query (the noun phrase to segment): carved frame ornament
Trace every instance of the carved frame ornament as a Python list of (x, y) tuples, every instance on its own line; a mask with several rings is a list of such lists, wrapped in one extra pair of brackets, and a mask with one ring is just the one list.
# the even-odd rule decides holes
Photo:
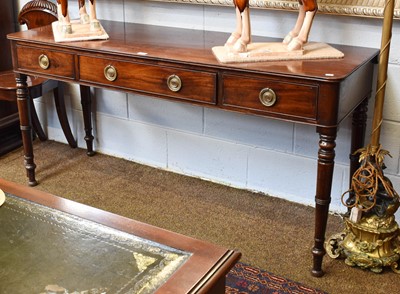
[[(383, 18), (385, 0), (318, 0), (318, 13), (353, 16), (379, 18)], [(265, 9), (288, 10), (298, 11), (298, 0), (250, 0), (250, 7), (255, 8)], [(224, 6), (233, 6), (233, 0), (157, 0), (159, 1), (180, 3), (197, 4), (217, 5)], [(394, 19), (400, 19), (400, 0), (395, 0), (395, 6)]]

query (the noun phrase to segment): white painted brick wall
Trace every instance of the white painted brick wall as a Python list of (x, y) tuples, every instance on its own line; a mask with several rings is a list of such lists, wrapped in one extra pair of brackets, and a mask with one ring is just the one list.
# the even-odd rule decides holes
[(150, 124), (154, 124), (166, 128), (178, 129), (184, 131), (197, 133), (201, 134), (203, 131), (203, 109), (204, 108), (188, 104), (180, 103), (175, 103), (170, 101), (139, 95), (129, 95), (128, 103), (129, 117), (130, 120), (138, 121)]
[(163, 168), (167, 168), (167, 148), (166, 133), (165, 129), (159, 127), (155, 127), (149, 124), (134, 122), (109, 116), (96, 115), (96, 142), (97, 148), (100, 152), (112, 155)]
[[(319, 139), (314, 127), (184, 104), (135, 95), (96, 89), (94, 128), (96, 149), (101, 152), (173, 171), (246, 189), (259, 191), (308, 205), (313, 205), (315, 192), (316, 162)], [(98, 17), (104, 19), (196, 29), (202, 29), (231, 32), (236, 24), (233, 7), (226, 7), (180, 4), (135, 0), (98, 0)], [(400, 21), (394, 22), (381, 141), (385, 149), (391, 152), (392, 158), (386, 158), (385, 162), (388, 167), (385, 173), (394, 183), (396, 190), (400, 192), (400, 101), (399, 97), (400, 89), (399, 77), (400, 65)], [(373, 19), (326, 15), (316, 16), (310, 37), (312, 41), (380, 48), (382, 20)], [(340, 196), (348, 188), (348, 154), (350, 146), (351, 119), (346, 119), (340, 127), (338, 133), (331, 209), (345, 211), (340, 202)], [(255, 10), (251, 11), (253, 34), (283, 38), (293, 25), (297, 16), (294, 12)], [(78, 138), (79, 147), (85, 146), (78, 86), (69, 86), (66, 95), (73, 132)], [(65, 141), (56, 119), (52, 99), (46, 97), (36, 102), (50, 138), (61, 142)], [(367, 142), (370, 136), (373, 100), (369, 106)], [(77, 1), (70, 1), (70, 12), (77, 17)], [(19, 0), (22, 6), (27, 0)]]
[[(256, 148), (253, 148), (249, 154), (248, 175), (248, 188), (252, 190), (263, 191), (272, 195), (277, 195), (285, 199), (310, 205), (314, 205), (315, 187), (315, 183), (317, 167), (317, 163), (315, 159), (308, 158)], [(343, 179), (346, 175), (347, 167), (336, 165), (333, 182), (332, 195), (341, 195)], [(333, 197), (332, 201), (331, 208), (336, 210), (341, 209), (340, 201), (340, 197)]]
[(254, 147), (277, 150), (287, 153), (293, 152), (293, 140), (294, 124), (292, 123), (279, 121), (266, 118), (249, 115), (240, 114), (234, 112), (222, 111), (215, 109), (205, 109), (205, 118), (204, 120), (205, 134), (212, 137), (221, 139), (235, 143), (239, 143), (244, 145), (248, 145)]
[(94, 95), (95, 99), (93, 99), (93, 104), (95, 104), (95, 108), (98, 115), (101, 114), (127, 119), (129, 118), (128, 101), (128, 96), (126, 93), (113, 91), (102, 89), (96, 89)]
[(246, 182), (247, 172), (247, 168), (248, 148), (245, 146), (203, 136), (171, 131), (168, 134), (168, 168), (173, 171), (209, 179), (231, 185), (244, 187)]

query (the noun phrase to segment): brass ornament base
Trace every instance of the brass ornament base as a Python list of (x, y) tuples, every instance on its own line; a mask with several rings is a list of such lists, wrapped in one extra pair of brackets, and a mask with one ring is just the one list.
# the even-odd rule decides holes
[(345, 258), (345, 262), (348, 266), (358, 267), (362, 269), (368, 269), (375, 273), (381, 273), (385, 267), (390, 267), (394, 272), (399, 273), (398, 262), (400, 258), (400, 239), (399, 237), (400, 229), (393, 216), (383, 218), (375, 215), (367, 217), (363, 217), (360, 221), (356, 223), (345, 217), (345, 223), (346, 227), (343, 232), (331, 236), (325, 243), (325, 248), (328, 255), (332, 258)]

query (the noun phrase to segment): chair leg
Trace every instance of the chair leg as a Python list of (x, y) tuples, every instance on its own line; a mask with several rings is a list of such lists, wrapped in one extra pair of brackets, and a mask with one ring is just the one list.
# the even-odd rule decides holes
[(38, 136), (41, 141), (45, 141), (47, 140), (47, 136), (44, 132), (42, 127), (41, 126), (36, 110), (34, 105), (33, 100), (30, 96), (28, 99), (29, 103), (30, 113), (32, 126), (34, 131)]
[(75, 148), (77, 147), (77, 143), (71, 131), (65, 107), (63, 84), (59, 82), (57, 87), (53, 90), (55, 102), (56, 109), (60, 123), (62, 129), (70, 147)]

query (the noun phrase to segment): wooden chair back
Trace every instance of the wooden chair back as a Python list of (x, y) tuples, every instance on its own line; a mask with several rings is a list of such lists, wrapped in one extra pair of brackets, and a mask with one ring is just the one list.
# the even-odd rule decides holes
[(25, 5), (21, 10), (18, 16), (18, 21), (21, 25), (25, 24), (29, 30), (31, 29), (51, 24), (53, 22), (58, 20), (57, 11), (57, 6), (52, 2), (45, 0), (32, 0)]

